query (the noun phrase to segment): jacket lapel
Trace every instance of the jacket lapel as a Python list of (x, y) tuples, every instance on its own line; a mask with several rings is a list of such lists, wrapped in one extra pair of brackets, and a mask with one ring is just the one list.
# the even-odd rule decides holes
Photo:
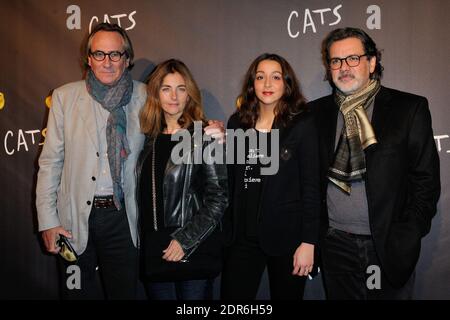
[[(285, 147), (286, 143), (288, 139), (289, 133), (291, 132), (292, 128), (295, 124), (291, 124), (291, 126), (287, 127), (287, 128), (283, 126), (279, 125), (274, 122), (272, 125), (272, 130), (275, 129), (279, 130), (279, 144), (278, 156), (277, 154), (279, 166), (281, 166), (282, 162), (280, 158), (281, 151), (286, 148)], [(269, 180), (273, 179), (276, 175), (266, 175), (262, 180), (261, 194), (263, 195), (265, 194), (265, 190)], [(261, 208), (262, 201), (260, 201), (260, 206)], [(272, 155), (273, 149), (272, 151), (271, 149), (271, 157)], [(271, 139), (273, 139), (273, 135), (272, 134)], [(270, 198), (268, 197), (264, 197), (268, 199)]]
[(322, 114), (319, 114), (319, 131), (322, 138), (321, 148), (321, 152), (324, 156), (322, 161), (327, 161), (323, 165), (328, 169), (332, 162), (334, 158), (335, 143), (336, 135), (337, 122), (338, 112), (339, 112), (338, 107), (334, 101), (332, 94), (329, 98), (330, 100), (326, 105), (326, 109), (322, 110)]
[(375, 133), (376, 137), (382, 137), (386, 122), (385, 120), (388, 115), (390, 110), (389, 105), (390, 95), (387, 89), (383, 87), (381, 87), (380, 91), (375, 98), (373, 114), (371, 123)]
[[(385, 87), (381, 87), (380, 91), (375, 98), (372, 119), (371, 123), (375, 133), (375, 135), (379, 144), (383, 139), (384, 132), (387, 122), (387, 118), (392, 108), (390, 108), (390, 102), (391, 96), (389, 92)], [(378, 144), (376, 144), (366, 150), (366, 157), (369, 166), (372, 154), (377, 148)]]
[(96, 116), (94, 110), (95, 107), (93, 99), (91, 99), (87, 91), (84, 91), (79, 97), (77, 102), (80, 117), (83, 121), (87, 130), (89, 138), (97, 150), (99, 150), (98, 133), (97, 134)]
[[(280, 126), (279, 127), (275, 124), (275, 120), (272, 126), (272, 132), (273, 132), (274, 129), (279, 131), (279, 152), (281, 151), (286, 133), (287, 130)], [(265, 190), (268, 183), (268, 180), (271, 179), (272, 175), (265, 175), (267, 176), (263, 176), (262, 180), (261, 191), (261, 195), (265, 196)], [(257, 212), (261, 212), (262, 202), (264, 201), (260, 201), (259, 206), (259, 211)], [(272, 144), (273, 134), (271, 134), (270, 144), (271, 142)], [(270, 150), (271, 156), (272, 156), (273, 149)], [(258, 131), (256, 131), (257, 133), (258, 135)], [(279, 153), (277, 156), (279, 157)]]

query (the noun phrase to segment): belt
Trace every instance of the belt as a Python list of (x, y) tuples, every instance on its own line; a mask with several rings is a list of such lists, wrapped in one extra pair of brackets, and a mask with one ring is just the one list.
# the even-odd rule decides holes
[(341, 230), (330, 227), (330, 228), (334, 229), (336, 233), (340, 233), (345, 235), (348, 237), (356, 239), (365, 240), (372, 240), (372, 235), (370, 235), (356, 234)]
[(96, 208), (115, 208), (115, 205), (113, 200), (113, 196), (112, 195), (110, 196), (95, 196), (93, 202), (93, 207)]

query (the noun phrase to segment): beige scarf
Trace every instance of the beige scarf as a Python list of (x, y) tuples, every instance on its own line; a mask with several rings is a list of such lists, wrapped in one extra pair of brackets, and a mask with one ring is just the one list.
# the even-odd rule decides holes
[(377, 143), (374, 131), (367, 116), (366, 109), (373, 101), (380, 88), (380, 82), (372, 79), (367, 86), (358, 92), (351, 95), (344, 96), (340, 91), (336, 90), (335, 99), (344, 118), (344, 125), (335, 155), (335, 159), (328, 172), (328, 177), (331, 181), (348, 194), (351, 192), (351, 182), (361, 180), (366, 170), (366, 166), (364, 150), (371, 145)]

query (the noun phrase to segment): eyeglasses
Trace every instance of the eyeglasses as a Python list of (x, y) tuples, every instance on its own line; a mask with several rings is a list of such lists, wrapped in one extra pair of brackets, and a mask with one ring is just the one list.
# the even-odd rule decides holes
[(112, 51), (108, 53), (106, 53), (102, 51), (96, 50), (98, 51), (91, 52), (90, 50), (89, 54), (97, 61), (103, 61), (107, 55), (111, 61), (116, 62), (120, 60), (122, 56), (126, 54), (126, 52)]
[(360, 63), (360, 58), (368, 55), (366, 54), (362, 54), (364, 55), (351, 55), (344, 58), (331, 58), (329, 61), (329, 65), (330, 69), (335, 70), (337, 70), (341, 68), (343, 60), (344, 61), (345, 59), (345, 61), (349, 67), (355, 67), (359, 65)]

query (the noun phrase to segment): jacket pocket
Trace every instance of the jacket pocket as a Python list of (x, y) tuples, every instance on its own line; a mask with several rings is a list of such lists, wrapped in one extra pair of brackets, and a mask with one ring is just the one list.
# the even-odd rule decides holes
[(405, 222), (400, 222), (392, 223), (385, 245), (386, 256), (391, 265), (391, 269), (394, 270), (397, 276), (410, 275), (416, 266), (419, 256), (421, 245), (421, 236), (419, 228), (414, 221), (409, 221)]
[(70, 196), (68, 195), (64, 195), (57, 198), (57, 211), (60, 222), (62, 227), (68, 231), (72, 230), (72, 212), (71, 207)]
[(301, 206), (301, 201), (299, 200), (290, 200), (292, 201), (288, 201), (277, 203), (275, 209), (281, 211), (295, 211), (300, 210)]

